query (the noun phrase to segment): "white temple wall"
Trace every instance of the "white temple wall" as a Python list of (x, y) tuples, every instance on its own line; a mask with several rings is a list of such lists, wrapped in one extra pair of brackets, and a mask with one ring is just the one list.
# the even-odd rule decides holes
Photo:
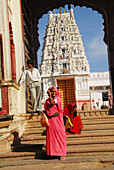
[(21, 16), (20, 1), (21, 0), (11, 0), (10, 3), (9, 2), (11, 8), (12, 14), (9, 12), (10, 20), (11, 24), (12, 22), (13, 37), (15, 46), (15, 50), (16, 66), (16, 71), (17, 83), (19, 79), (22, 72), (22, 70), (21, 70), (23, 66), (23, 51), (22, 42), (23, 44), (22, 37), (22, 29)]
[[(91, 96), (93, 100), (94, 98), (94, 103), (93, 108), (100, 109), (101, 109), (101, 107), (103, 104), (107, 106), (109, 106), (109, 101), (104, 101), (103, 103), (102, 96), (102, 92), (108, 92), (108, 90), (92, 90), (91, 92)], [(97, 105), (97, 103), (98, 103), (98, 104)]]
[[(110, 86), (109, 76), (109, 72), (97, 72), (95, 73), (90, 73), (90, 78), (89, 85), (91, 89), (91, 96), (93, 100), (94, 98), (94, 103), (93, 108), (95, 107), (97, 109), (101, 108), (101, 107), (103, 104), (109, 106), (109, 101), (105, 101), (103, 102), (102, 96), (102, 92), (109, 92)], [(106, 89), (107, 86), (109, 89)], [(98, 106), (97, 104), (98, 102)]]
[[(23, 84), (21, 88), (20, 86), (20, 90), (17, 84), (20, 77), (22, 73), (23, 62), (23, 58), (22, 37), (22, 30), (21, 17), (20, 0), (7, 0), (0, 0), (0, 34), (2, 34), (3, 48), (3, 55), (4, 73), (4, 81), (3, 79), (1, 88), (7, 87), (8, 91), (8, 97), (7, 95), (8, 101), (7, 110), (9, 110), (9, 114), (13, 114), (18, 115), (26, 112), (25, 97), (24, 85)], [(9, 22), (11, 22), (12, 29), (13, 33), (13, 39), (15, 47), (15, 51), (16, 69), (16, 76), (17, 82), (12, 81), (11, 59), (10, 48), (10, 41), (9, 26)], [(8, 1), (8, 5), (7, 3)]]
[[(11, 17), (10, 17), (12, 25), (13, 35), (14, 42), (15, 46), (15, 51), (16, 67), (16, 72), (17, 84), (19, 80), (23, 71), (23, 66), (25, 65), (24, 60), (24, 55), (23, 50), (24, 52), (24, 47), (22, 37), (22, 26), (23, 28), (21, 21), (21, 15), (20, 0), (14, 1), (16, 0), (12, 0), (11, 2), (10, 0), (10, 5), (12, 13), (12, 16), (10, 12)], [(16, 102), (17, 100), (16, 106), (18, 114), (19, 113), (25, 113), (26, 111), (26, 103), (25, 88), (23, 83), (22, 85), (17, 92), (16, 94), (15, 90), (13, 93), (16, 99), (17, 99)]]
[(77, 100), (89, 100), (90, 98), (88, 84), (88, 76), (86, 77), (80, 76), (82, 77), (77, 76), (77, 83), (76, 81), (77, 88), (76, 86), (77, 92)]

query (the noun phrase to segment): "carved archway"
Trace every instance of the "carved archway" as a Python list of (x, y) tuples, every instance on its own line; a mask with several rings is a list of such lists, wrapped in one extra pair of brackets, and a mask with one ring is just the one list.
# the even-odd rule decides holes
[[(40, 18), (49, 11), (51, 11), (54, 9), (62, 7), (64, 8), (65, 5), (68, 4), (70, 10), (70, 4), (73, 4), (75, 8), (77, 6), (83, 7), (84, 6), (93, 10), (95, 10), (102, 15), (102, 16), (104, 20), (103, 26), (104, 24), (104, 42), (107, 44), (108, 48), (108, 56), (109, 66), (110, 80), (111, 86), (112, 96), (114, 96), (114, 12), (114, 2), (113, 0), (107, 1), (109, 0), (100, 0), (102, 1), (96, 0), (74, 0), (65, 0), (67, 1), (61, 0), (54, 0), (56, 1), (50, 0), (46, 1), (44, 0), (39, 4), (40, 3), (36, 0), (29, 0), (31, 4), (32, 15), (33, 19), (32, 24), (33, 22), (34, 34), (33, 32), (34, 42), (35, 54), (36, 56), (34, 57), (37, 57), (37, 52), (40, 46), (40, 44), (38, 38), (38, 29), (37, 25)], [(113, 104), (114, 102), (114, 97), (113, 98)]]
[[(108, 45), (107, 28), (108, 30), (107, 15), (106, 10), (103, 5), (103, 3), (99, 3), (97, 0), (97, 6), (96, 4), (93, 0), (92, 3), (90, 0), (84, 1), (85, 0), (80, 0), (76, 1), (72, 0), (69, 2), (69, 0), (66, 0), (64, 3), (61, 1), (62, 2), (58, 1), (59, 2), (52, 5), (48, 6), (48, 8), (46, 8), (44, 7), (42, 12), (37, 12), (35, 15), (35, 21), (34, 26), (37, 28), (35, 28), (37, 37), (39, 37), (37, 24), (38, 24), (39, 19), (41, 19), (43, 15), (48, 13), (50, 9), (52, 11), (54, 9), (56, 9), (62, 7), (64, 8), (66, 4), (67, 5), (68, 4), (69, 9), (71, 8), (70, 5), (73, 4), (75, 8), (77, 6), (89, 8), (91, 8), (92, 10), (96, 10), (99, 14), (101, 14), (104, 21), (103, 26), (104, 24), (104, 30), (103, 28), (104, 34), (104, 39), (103, 39), (106, 44)], [(37, 48), (36, 46), (37, 50), (38, 50), (40, 46), (39, 40), (37, 38)]]

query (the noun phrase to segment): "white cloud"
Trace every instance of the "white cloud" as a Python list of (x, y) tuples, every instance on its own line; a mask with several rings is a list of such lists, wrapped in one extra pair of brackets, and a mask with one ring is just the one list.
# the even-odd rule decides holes
[(101, 35), (97, 35), (87, 46), (88, 46), (88, 55), (90, 59), (91, 61), (91, 59), (95, 61), (101, 60), (102, 59), (107, 56), (107, 47), (105, 43), (103, 41)]

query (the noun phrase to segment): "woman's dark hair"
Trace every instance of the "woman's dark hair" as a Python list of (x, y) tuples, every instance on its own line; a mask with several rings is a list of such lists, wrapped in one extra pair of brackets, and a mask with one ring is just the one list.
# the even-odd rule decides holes
[(75, 106), (77, 109), (77, 105), (75, 103), (72, 107), (74, 108)]
[(59, 87), (56, 88), (59, 90)]

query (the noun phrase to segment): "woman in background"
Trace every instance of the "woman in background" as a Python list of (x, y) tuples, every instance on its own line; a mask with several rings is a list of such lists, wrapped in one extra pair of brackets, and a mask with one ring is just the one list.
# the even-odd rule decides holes
[(63, 160), (66, 155), (66, 137), (65, 128), (63, 120), (63, 113), (61, 97), (60, 97), (58, 89), (55, 87), (51, 87), (50, 89), (49, 87), (48, 94), (49, 98), (46, 100), (44, 108), (45, 108), (46, 114), (48, 118), (49, 122), (49, 126), (46, 129), (46, 149), (47, 155), (52, 156), (59, 156), (60, 160)]
[(67, 129), (67, 132), (73, 134), (81, 134), (81, 132), (83, 128), (83, 124), (81, 120), (80, 116), (77, 116), (77, 107), (75, 103), (72, 103), (70, 104), (66, 107), (64, 109), (64, 117), (66, 115), (70, 118), (71, 122), (73, 125), (73, 126)]

